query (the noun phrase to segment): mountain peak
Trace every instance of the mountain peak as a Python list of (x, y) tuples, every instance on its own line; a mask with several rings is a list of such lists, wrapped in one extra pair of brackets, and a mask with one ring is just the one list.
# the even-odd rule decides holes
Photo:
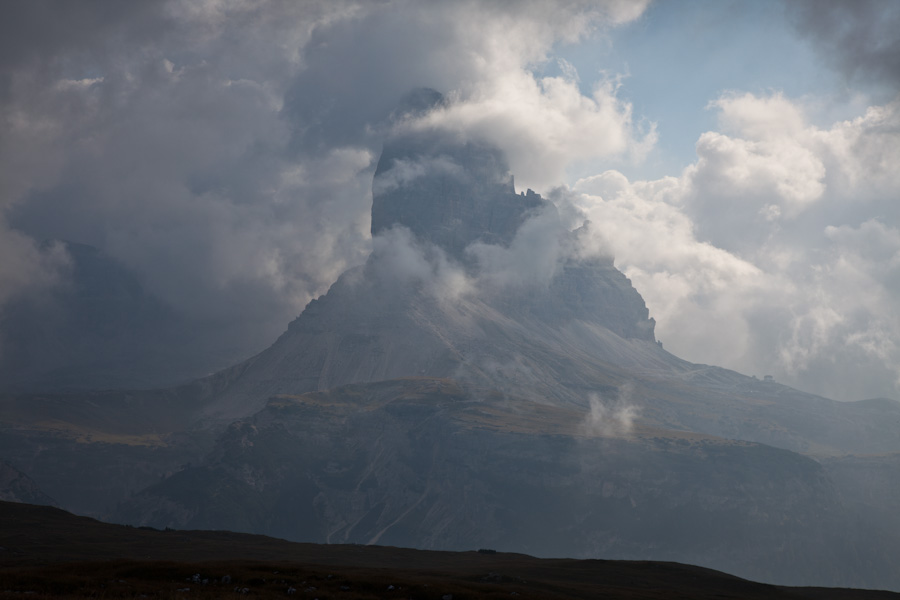
[(453, 258), (462, 261), (465, 248), (475, 242), (508, 246), (532, 210), (543, 207), (552, 209), (552, 205), (530, 190), (519, 195), (515, 192), (513, 178), (502, 151), (489, 143), (476, 141), (461, 141), (446, 133), (435, 131), (405, 133), (386, 142), (373, 180), (372, 236), (377, 235), (397, 225), (407, 227), (418, 240), (435, 244)]
[(257, 408), (272, 394), (294, 394), (328, 389), (347, 384), (423, 376), (452, 378), (550, 403), (585, 405), (584, 387), (565, 383), (577, 364), (589, 370), (615, 368), (597, 364), (668, 368), (674, 359), (655, 344), (654, 325), (642, 297), (608, 257), (583, 256), (576, 248), (590, 232), (589, 223), (574, 231), (567, 230), (555, 205), (531, 190), (517, 194), (503, 151), (487, 142), (460, 139), (451, 133), (433, 130), (403, 132), (386, 142), (373, 181), (372, 235), (378, 239), (367, 263), (343, 274), (323, 297), (313, 300), (272, 347), (222, 376), (236, 379), (208, 412), (218, 417), (246, 414), (249, 406)]

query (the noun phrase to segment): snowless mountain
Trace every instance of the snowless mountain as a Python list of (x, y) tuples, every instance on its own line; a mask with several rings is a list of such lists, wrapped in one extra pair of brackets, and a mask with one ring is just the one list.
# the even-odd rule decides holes
[[(373, 182), (373, 252), (366, 264), (343, 274), (325, 295), (313, 301), (270, 348), (239, 365), (179, 388), (157, 391), (7, 398), (3, 405), (0, 453), (64, 506), (127, 523), (160, 527), (232, 529), (304, 541), (382, 544), (438, 549), (492, 548), (548, 556), (654, 559), (696, 563), (754, 579), (789, 584), (900, 588), (893, 559), (900, 547), (895, 487), (900, 479), (900, 403), (888, 400), (840, 403), (712, 366), (691, 364), (665, 351), (653, 335), (654, 324), (641, 297), (590, 233), (590, 223), (571, 222), (565, 212), (532, 191), (517, 192), (501, 151), (489, 145), (440, 132), (410, 129), (386, 142)], [(90, 467), (106, 476), (63, 477), (62, 471), (86, 473)], [(417, 103), (442, 102), (438, 94), (419, 92)], [(59, 414), (52, 428), (37, 416)]]

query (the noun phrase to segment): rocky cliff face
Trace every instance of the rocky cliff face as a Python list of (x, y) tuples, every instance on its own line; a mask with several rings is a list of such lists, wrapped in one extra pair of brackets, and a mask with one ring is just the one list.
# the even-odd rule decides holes
[[(547, 206), (540, 196), (530, 190), (519, 195), (515, 192), (512, 175), (502, 151), (488, 143), (471, 140), (461, 141), (452, 134), (426, 130), (404, 132), (386, 141), (374, 175), (371, 233), (374, 237), (398, 225), (408, 228), (418, 240), (434, 244), (458, 261), (465, 261), (465, 249), (474, 242), (508, 246), (531, 210)], [(411, 93), (400, 103), (400, 117), (420, 114), (444, 102), (443, 96), (434, 90), (420, 89)]]
[(484, 143), (452, 141), (434, 131), (400, 137), (385, 144), (375, 174), (373, 186), (372, 235), (376, 236), (397, 225), (407, 227), (418, 239), (433, 243), (457, 260), (465, 260), (464, 250), (474, 242), (508, 246), (531, 210), (546, 205), (542, 198), (530, 190), (520, 195), (515, 193), (512, 176), (500, 151)]

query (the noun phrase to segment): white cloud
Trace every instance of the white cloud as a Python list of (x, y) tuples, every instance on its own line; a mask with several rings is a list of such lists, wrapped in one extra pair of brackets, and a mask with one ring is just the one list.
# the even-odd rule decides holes
[(565, 179), (566, 168), (575, 162), (644, 151), (655, 139), (655, 131), (642, 135), (635, 133), (631, 105), (617, 98), (614, 86), (608, 83), (597, 84), (591, 97), (582, 95), (577, 82), (559, 77), (536, 78), (520, 64), (517, 70), (498, 73), (482, 82), (478, 87), (449, 105), (428, 114), (413, 126), (446, 129), (495, 144), (505, 150), (512, 169), (518, 176), (521, 187), (545, 189)]
[(479, 266), (479, 284), (484, 290), (493, 287), (527, 287), (531, 286), (544, 287), (548, 286), (565, 258), (571, 253), (572, 249), (567, 246), (565, 237), (568, 232), (554, 208), (550, 207), (535, 213), (522, 224), (508, 248), (496, 245), (477, 243), (470, 245), (465, 252), (476, 260)]
[(419, 287), (436, 300), (443, 303), (451, 303), (460, 298), (474, 292), (474, 285), (461, 266), (450, 259), (442, 249), (431, 244), (424, 245), (405, 227), (398, 225), (381, 233), (373, 238), (373, 259), (368, 266), (377, 270), (378, 275), (377, 280), (381, 282), (397, 282), (399, 287)]
[(719, 109), (718, 120), (720, 129), (725, 133), (735, 135), (747, 140), (762, 140), (793, 136), (803, 131), (806, 126), (803, 110), (779, 93), (761, 97), (748, 93), (743, 94), (729, 93), (710, 103), (709, 107)]
[(373, 195), (382, 194), (406, 185), (418, 179), (428, 176), (438, 176), (459, 177), (463, 176), (462, 168), (449, 156), (443, 155), (434, 157), (421, 158), (413, 160), (401, 159), (395, 159), (392, 163), (390, 169), (380, 174), (373, 184)]
[(821, 128), (808, 124), (802, 107), (777, 94), (767, 97), (729, 95), (713, 104), (723, 111), (722, 123), (730, 133), (703, 133), (698, 143), (698, 160), (677, 178), (631, 182), (615, 171), (580, 180), (573, 190), (581, 193), (578, 202), (614, 249), (618, 264), (634, 282), (657, 321), (657, 334), (674, 353), (695, 361), (728, 366), (750, 374), (770, 373), (799, 387), (838, 398), (900, 394), (900, 242), (897, 174), (886, 165), (900, 152), (897, 103), (872, 108), (856, 119)]
[(581, 430), (587, 435), (610, 437), (629, 437), (633, 431), (634, 422), (640, 411), (631, 401), (632, 389), (627, 385), (618, 390), (617, 397), (613, 400), (605, 399), (597, 394), (590, 394), (589, 399), (590, 409), (581, 425)]
[(636, 18), (643, 12), (646, 2), (572, 2), (554, 3), (530, 2), (511, 5), (469, 2), (448, 5), (438, 13), (461, 51), (459, 55), (443, 57), (451, 62), (459, 61), (454, 69), (464, 74), (448, 91), (452, 92), (452, 102), (409, 126), (445, 128), (457, 134), (488, 141), (503, 149), (523, 188), (545, 189), (564, 180), (566, 168), (574, 162), (621, 154), (646, 152), (655, 140), (655, 131), (640, 133), (635, 131), (631, 105), (617, 97), (618, 82), (613, 78), (597, 83), (589, 96), (581, 93), (574, 68), (564, 68), (565, 77), (536, 77), (531, 68), (547, 61), (554, 44), (563, 41), (574, 42), (600, 27), (627, 22)]

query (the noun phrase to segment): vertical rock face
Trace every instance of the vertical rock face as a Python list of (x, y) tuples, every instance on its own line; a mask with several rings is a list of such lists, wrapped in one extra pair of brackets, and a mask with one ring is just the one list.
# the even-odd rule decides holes
[(546, 205), (540, 196), (529, 190), (527, 194), (515, 194), (512, 176), (501, 152), (488, 144), (476, 142), (457, 142), (429, 132), (408, 135), (395, 139), (385, 145), (376, 170), (373, 186), (372, 235), (376, 236), (396, 225), (406, 226), (418, 239), (433, 243), (458, 260), (463, 260), (465, 248), (475, 242), (508, 246), (530, 211)]
[[(394, 136), (385, 143), (374, 175), (371, 232), (374, 237), (398, 225), (408, 228), (419, 241), (435, 244), (456, 260), (463, 260), (466, 247), (475, 242), (507, 247), (533, 209), (553, 207), (532, 190), (516, 195), (512, 174), (502, 150), (484, 141), (462, 140), (452, 133), (425, 129), (413, 129)], [(394, 116), (399, 119), (421, 115), (445, 103), (443, 96), (435, 90), (424, 88), (411, 91), (401, 102)]]
[(542, 309), (546, 319), (561, 321), (576, 319), (589, 322), (595, 322), (623, 338), (655, 342), (655, 320), (649, 316), (649, 312), (642, 298), (632, 285), (629, 279), (609, 262), (595, 261), (571, 261), (564, 265), (551, 284), (550, 293), (543, 303)]

